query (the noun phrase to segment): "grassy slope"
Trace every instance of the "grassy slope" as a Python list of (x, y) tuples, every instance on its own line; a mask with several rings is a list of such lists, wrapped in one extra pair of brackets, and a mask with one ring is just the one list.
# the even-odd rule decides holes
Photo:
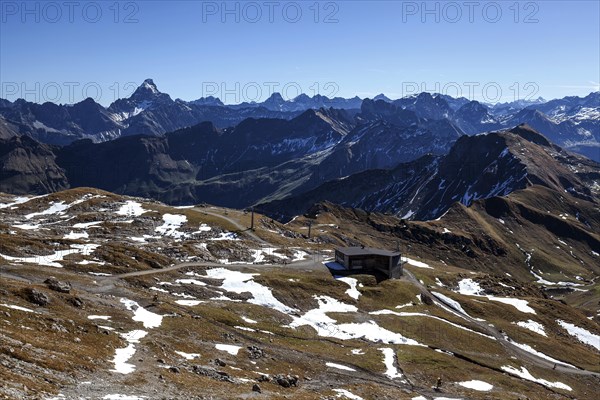
[[(528, 397), (532, 399), (561, 398), (563, 394), (592, 399), (590, 391), (596, 383), (592, 378), (569, 376), (510, 359), (505, 350), (494, 341), (431, 318), (367, 314), (382, 309), (432, 314), (474, 330), (479, 328), (435, 306), (427, 306), (416, 300), (419, 290), (404, 280), (377, 283), (370, 277), (360, 277), (362, 295), (357, 303), (344, 293), (348, 286), (325, 273), (280, 268), (260, 269), (256, 281), (271, 288), (279, 300), (304, 312), (316, 307), (315, 294), (327, 295), (358, 306), (360, 313), (329, 314), (340, 322), (362, 322), (374, 320), (381, 326), (432, 347), (454, 352), (459, 358), (424, 347), (374, 344), (361, 340), (345, 341), (317, 336), (311, 328), (286, 329), (291, 318), (276, 311), (244, 302), (210, 301), (191, 308), (175, 304), (177, 297), (159, 293), (157, 303), (149, 287), (157, 284), (152, 275), (108, 283), (85, 273), (89, 268), (74, 263), (78, 256), (62, 270), (25, 265), (7, 270), (12, 274), (1, 279), (0, 303), (14, 304), (36, 309), (40, 315), (0, 307), (0, 334), (4, 339), (0, 348), (0, 376), (5, 386), (0, 385), (0, 394), (58, 392), (62, 386), (89, 379), (95, 389), (128, 385), (133, 392), (152, 396), (154, 389), (167, 396), (182, 397), (203, 387), (203, 394), (223, 398), (241, 398), (249, 395), (252, 384), (220, 382), (191, 372), (191, 365), (213, 365), (215, 357), (224, 360), (228, 366), (220, 368), (235, 377), (257, 378), (257, 371), (271, 373), (293, 373), (303, 378), (299, 388), (284, 389), (272, 383), (260, 383), (269, 398), (314, 398), (334, 394), (331, 389), (340, 386), (366, 398), (410, 398), (420, 392), (430, 397), (430, 389), (440, 375), (444, 380), (444, 394), (478, 399)], [(549, 236), (540, 241), (530, 231), (543, 232), (515, 213), (504, 217), (505, 225), (476, 206), (468, 210), (461, 207), (439, 222), (409, 223), (410, 235), (395, 232), (398, 221), (383, 215), (366, 215), (338, 209), (322, 213), (313, 226), (317, 238), (307, 243), (304, 217), (285, 226), (257, 215), (257, 235), (282, 245), (315, 250), (329, 249), (335, 244), (356, 242), (393, 248), (399, 238), (403, 249), (411, 245), (409, 256), (429, 263), (434, 269), (408, 268), (427, 285), (459, 301), (471, 316), (482, 318), (505, 331), (514, 340), (534, 346), (539, 351), (584, 368), (600, 372), (600, 354), (578, 342), (555, 323), (559, 318), (598, 333), (598, 324), (585, 318), (597, 303), (597, 285), (588, 292), (576, 292), (565, 296), (567, 302), (582, 306), (581, 311), (544, 296), (537, 286), (520, 280), (532, 281), (520, 251), (509, 246), (512, 235), (519, 237), (525, 249), (536, 245), (536, 255), (545, 251), (566, 264), (567, 275), (580, 274), (587, 280), (598, 272), (586, 265), (594, 260), (586, 256), (586, 246), (567, 239), (579, 260), (564, 259), (565, 249), (556, 249)], [(155, 313), (177, 315), (164, 319), (162, 327), (150, 330), (132, 361), (138, 367), (133, 375), (119, 376), (109, 371), (115, 348), (125, 347), (125, 342), (114, 333), (98, 329), (97, 325), (111, 325), (121, 332), (142, 328), (118, 302), (120, 296), (132, 298)], [(526, 298), (538, 314), (523, 314), (512, 307), (480, 298), (459, 295), (436, 285), (436, 277), (450, 288), (465, 277), (491, 282), (486, 290), (507, 291), (498, 282), (516, 287), (518, 297)], [(159, 256), (132, 244), (112, 243), (103, 268), (113, 273), (151, 268), (145, 257)], [(61, 232), (54, 232), (49, 242), (45, 231), (6, 235), (1, 252), (17, 252), (25, 248), (33, 254), (54, 248), (50, 242), (61, 242)], [(475, 247), (477, 258), (462, 257), (456, 247), (480, 234), (476, 226), (510, 251), (502, 258), (492, 256)], [(535, 377), (567, 383), (574, 392), (554, 391), (496, 371), (503, 365), (526, 366)], [(142, 216), (159, 220), (162, 213), (187, 214), (190, 225), (205, 223), (227, 230), (228, 225), (219, 218), (145, 202), (144, 207), (157, 213)], [(400, 367), (412, 385), (403, 385), (386, 378), (380, 347), (393, 347)], [(251, 361), (243, 349), (236, 357), (214, 350), (214, 343), (261, 346), (269, 356)], [(68, 295), (49, 291), (41, 282), (50, 274), (72, 282), (76, 290)], [(22, 298), (22, 289), (33, 286), (52, 297), (49, 307), (36, 307)], [(494, 384), (495, 390), (486, 394), (463, 388), (453, 383), (476, 378)], [(548, 339), (512, 324), (532, 318), (547, 327)], [(217, 295), (214, 289), (187, 285), (176, 289), (205, 300)], [(73, 201), (88, 190), (60, 193), (50, 200)], [(354, 367), (357, 374), (324, 367), (325, 360)], [(182, 278), (183, 270), (160, 275), (161, 282)], [(199, 360), (185, 361), (175, 351), (202, 354)], [(78, 219), (91, 221), (98, 217), (82, 206)], [(84, 309), (74, 308), (67, 300), (75, 295), (84, 301)], [(87, 320), (91, 314), (112, 315), (111, 322)], [(248, 225), (249, 215), (234, 211), (226, 211)], [(236, 325), (268, 331), (274, 335), (237, 329)], [(181, 373), (169, 373), (162, 365), (178, 365)], [(259, 322), (251, 325), (241, 320), (242, 315)], [(37, 211), (34, 203), (20, 213)], [(365, 354), (353, 355), (350, 350), (360, 348)], [(411, 302), (415, 304), (399, 310), (394, 307)], [(548, 279), (556, 277), (547, 265)], [(451, 230), (452, 234), (442, 234), (443, 227)], [(107, 225), (105, 234), (116, 228)], [(40, 201), (39, 210), (48, 206)], [(229, 294), (234, 299), (248, 298)], [(32, 281), (27, 283), (13, 275)]]

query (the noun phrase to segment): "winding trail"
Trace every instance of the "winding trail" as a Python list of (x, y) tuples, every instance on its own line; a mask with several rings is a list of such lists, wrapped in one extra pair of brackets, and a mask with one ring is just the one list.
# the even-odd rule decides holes
[[(426, 286), (421, 283), (410, 271), (404, 269), (404, 279), (432, 298), (436, 305), (448, 312), (459, 316), (478, 327), (483, 332), (495, 338), (509, 354), (543, 368), (550, 369), (569, 374), (588, 376), (600, 378), (600, 374), (582, 369), (554, 363), (548, 360), (524, 350), (513, 343), (494, 326), (490, 326), (487, 322), (478, 321), (470, 316), (453, 309), (433, 295)], [(188, 267), (211, 267), (242, 268), (248, 267), (259, 268), (272, 268), (278, 265), (274, 265), (247, 263), (223, 264), (212, 262), (185, 262), (161, 269), (131, 272), (104, 278), (107, 281), (131, 277), (160, 274)], [(194, 211), (222, 219), (237, 228), (239, 233), (245, 235), (254, 241), (267, 247), (277, 247), (261, 238), (248, 228), (244, 227), (239, 221), (206, 208), (200, 208), (194, 207)], [(302, 270), (327, 269), (322, 263), (310, 258), (283, 265), (282, 267)]]
[[(574, 367), (558, 364), (526, 351), (517, 346), (512, 342), (501, 332), (496, 327), (485, 322), (479, 321), (466, 314), (452, 308), (431, 293), (427, 287), (423, 284), (408, 270), (404, 268), (404, 277), (402, 278), (433, 299), (435, 304), (447, 312), (458, 316), (476, 326), (483, 332), (494, 338), (511, 355), (544, 369), (553, 369), (561, 373), (600, 378), (600, 373), (590, 371)], [(117, 289), (115, 282), (121, 279), (133, 277), (163, 274), (189, 267), (221, 267), (230, 269), (245, 268), (287, 268), (304, 271), (328, 270), (321, 261), (312, 257), (285, 264), (264, 264), (246, 263), (224, 264), (210, 261), (184, 262), (159, 269), (154, 269), (130, 272), (104, 277), (96, 277), (100, 287), (98, 291), (105, 292), (113, 292)], [(194, 207), (192, 210), (201, 214), (208, 215), (221, 219), (237, 229), (236, 233), (245, 236), (252, 241), (264, 247), (279, 247), (259, 237), (255, 232), (244, 226), (238, 220), (207, 208)], [(13, 279), (28, 280), (8, 271), (0, 271), (0, 277), (5, 277)]]

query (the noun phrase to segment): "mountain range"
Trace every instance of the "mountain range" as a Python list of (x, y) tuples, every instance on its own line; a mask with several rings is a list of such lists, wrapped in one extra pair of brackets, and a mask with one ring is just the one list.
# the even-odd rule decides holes
[(440, 156), (428, 155), (408, 163), (402, 163), (392, 169), (369, 170), (323, 184), (316, 188), (300, 195), (261, 205), (260, 210), (281, 219), (307, 212), (312, 204), (326, 201), (372, 212), (390, 213), (407, 219), (432, 220), (440, 217), (457, 202), (469, 207), (475, 200), (507, 195), (513, 192), (537, 185), (551, 189), (558, 193), (568, 193), (577, 198), (594, 203), (598, 202), (600, 191), (600, 164), (581, 156), (566, 151), (554, 144), (527, 125), (521, 125), (510, 130), (472, 136), (463, 136), (456, 142), (447, 155)]
[[(291, 100), (286, 100), (277, 92), (263, 102), (246, 102), (234, 105), (226, 105), (219, 99), (211, 96), (192, 101), (174, 100), (167, 94), (160, 92), (152, 79), (146, 79), (130, 97), (117, 100), (106, 108), (89, 98), (75, 104), (59, 105), (49, 102), (38, 104), (19, 99), (13, 102), (0, 98), (0, 137), (26, 135), (44, 143), (64, 146), (78, 140), (88, 138), (97, 143), (111, 140), (124, 136), (139, 135), (158, 136), (183, 128), (209, 121), (219, 128), (230, 128), (249, 118), (259, 119), (264, 118), (293, 119), (305, 111), (326, 108), (343, 109), (353, 113), (363, 110), (364, 102), (383, 102), (395, 106), (396, 110), (412, 111), (419, 119), (446, 121), (458, 127), (462, 133), (470, 135), (487, 131), (513, 127), (521, 123), (526, 123), (542, 133), (555, 143), (599, 161), (600, 157), (600, 92), (594, 92), (585, 97), (569, 97), (548, 101), (541, 98), (529, 101), (523, 100), (493, 105), (440, 94), (421, 93), (392, 101), (382, 93), (372, 100), (355, 97), (350, 99), (337, 97), (332, 99), (321, 95), (310, 96), (302, 94)], [(413, 115), (395, 112), (394, 121), (402, 125), (410, 125)]]
[[(327, 393), (338, 398), (338, 381), (343, 380), (345, 398), (463, 398), (570, 398), (593, 399), (598, 378), (598, 310), (600, 164), (569, 149), (595, 148), (595, 97), (567, 99), (540, 111), (543, 102), (498, 105), (500, 109), (476, 102), (425, 93), (394, 101), (382, 96), (361, 101), (359, 108), (298, 108), (274, 98), (270, 105), (225, 106), (212, 99), (202, 99), (192, 106), (163, 94), (148, 80), (130, 97), (103, 108), (90, 99), (74, 106), (2, 102), (2, 111), (14, 116), (0, 119), (0, 309), (5, 328), (0, 333), (6, 354), (0, 364), (0, 398), (49, 398), (136, 398), (114, 392), (187, 398), (201, 387), (214, 398), (280, 397), (309, 398)], [(341, 277), (335, 268), (333, 248), (350, 246), (401, 250), (403, 276), (397, 279), (359, 274)], [(122, 125), (116, 135), (88, 135), (111, 121)], [(196, 123), (197, 113), (208, 112), (216, 120)], [(40, 126), (42, 114), (44, 126), (64, 126), (58, 134)], [(470, 389), (473, 382), (487, 390), (479, 394)], [(21, 106), (32, 111), (26, 117), (18, 113)]]
[(383, 95), (365, 100), (300, 96), (290, 102), (275, 94), (264, 102), (226, 106), (214, 97), (185, 102), (160, 92), (152, 80), (146, 80), (129, 98), (117, 100), (106, 109), (91, 99), (69, 106), (0, 100), (0, 191), (18, 194), (41, 194), (77, 187), (93, 187), (121, 194), (157, 199), (175, 205), (209, 203), (232, 208), (256, 207), (282, 220), (306, 212), (314, 202), (328, 201), (365, 210), (390, 213), (408, 219), (436, 219), (457, 202), (469, 206), (474, 200), (502, 196), (537, 184), (593, 202), (600, 183), (598, 163), (570, 151), (575, 150), (597, 160), (600, 140), (599, 93), (550, 101), (522, 101), (492, 106), (466, 99), (427, 93), (391, 100)]

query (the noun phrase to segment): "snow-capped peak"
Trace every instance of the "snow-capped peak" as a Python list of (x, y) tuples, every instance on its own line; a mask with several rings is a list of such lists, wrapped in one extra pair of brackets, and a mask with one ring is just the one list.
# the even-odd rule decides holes
[(159, 93), (159, 92), (155, 84), (152, 79), (146, 79), (142, 84), (140, 87), (150, 91), (153, 93)]

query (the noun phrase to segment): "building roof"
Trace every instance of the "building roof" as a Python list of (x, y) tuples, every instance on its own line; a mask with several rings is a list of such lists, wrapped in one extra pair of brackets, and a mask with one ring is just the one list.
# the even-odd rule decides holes
[(338, 251), (345, 255), (349, 256), (366, 255), (375, 255), (391, 257), (400, 255), (400, 252), (395, 252), (381, 249), (366, 247), (340, 247), (335, 250)]

